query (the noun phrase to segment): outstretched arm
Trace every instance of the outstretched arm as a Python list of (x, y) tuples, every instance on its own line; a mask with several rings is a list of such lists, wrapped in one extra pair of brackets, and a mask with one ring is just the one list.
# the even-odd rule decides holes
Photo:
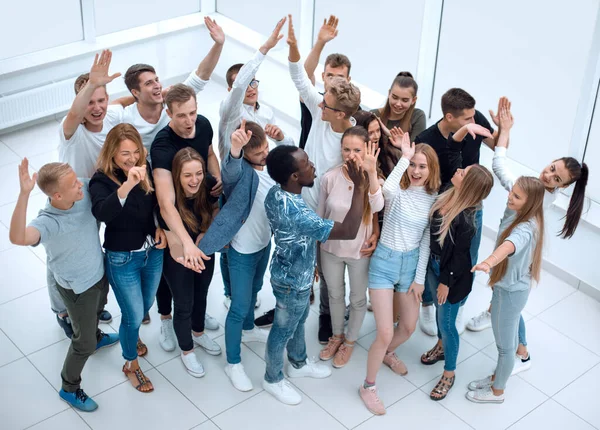
[(314, 74), (319, 62), (321, 54), (326, 44), (335, 38), (338, 33), (337, 27), (339, 19), (333, 15), (330, 15), (329, 20), (325, 19), (317, 36), (317, 40), (311, 51), (307, 57), (304, 66), (306, 72), (313, 84), (315, 83), (315, 78)]
[(201, 80), (209, 80), (217, 64), (221, 54), (225, 40), (225, 35), (223, 29), (217, 24), (215, 20), (205, 16), (204, 21), (207, 29), (208, 29), (210, 36), (213, 40), (214, 44), (208, 53), (198, 66), (196, 74)]
[(9, 235), (10, 242), (16, 245), (26, 246), (38, 244), (40, 240), (40, 233), (35, 227), (26, 227), (26, 215), (29, 196), (36, 183), (37, 173), (30, 177), (28, 169), (28, 161), (25, 157), (19, 166), (20, 193), (11, 220)]

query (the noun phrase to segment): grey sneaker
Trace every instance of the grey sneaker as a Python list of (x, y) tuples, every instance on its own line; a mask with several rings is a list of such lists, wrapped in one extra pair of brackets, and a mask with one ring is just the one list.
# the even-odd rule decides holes
[(213, 355), (220, 355), (222, 352), (221, 347), (209, 336), (205, 333), (201, 334), (203, 335), (198, 336), (192, 335), (193, 340), (196, 344), (204, 349), (208, 354)]

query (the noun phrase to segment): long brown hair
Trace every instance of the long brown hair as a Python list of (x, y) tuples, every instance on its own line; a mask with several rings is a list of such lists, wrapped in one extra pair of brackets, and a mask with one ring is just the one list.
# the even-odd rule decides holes
[(378, 144), (380, 151), (377, 162), (378, 168), (378, 175), (384, 179), (388, 177), (391, 172), (398, 162), (401, 151), (395, 148), (389, 143), (389, 139), (382, 130), (380, 126), (378, 117), (372, 112), (364, 110), (358, 110), (353, 116), (356, 121), (356, 125), (364, 127), (368, 131), (370, 124), (375, 121), (380, 129), (380, 136)]
[[(389, 90), (390, 93), (395, 85), (401, 88), (411, 88), (413, 93), (413, 97), (417, 96), (418, 89), (418, 85), (410, 72), (402, 71), (396, 76)], [(403, 132), (411, 133), (411, 120), (415, 108), (415, 104), (411, 104), (411, 105), (401, 120), (400, 127)], [(382, 123), (387, 126), (387, 123), (391, 110), (389, 103), (389, 94), (385, 106), (379, 110)]]
[[(418, 153), (422, 153), (426, 157), (429, 173), (428, 177), (424, 184), (425, 189), (428, 194), (433, 194), (437, 192), (441, 185), (441, 176), (439, 162), (437, 154), (431, 146), (425, 143), (420, 143), (415, 146), (415, 155)], [(401, 179), (400, 186), (402, 190), (406, 190), (410, 185), (410, 177), (409, 179), (408, 168), (404, 173)]]
[[(537, 231), (534, 233), (536, 242), (530, 269), (532, 278), (537, 282), (539, 282), (542, 264), (542, 251), (544, 239), (544, 222), (543, 205), (545, 188), (538, 178), (521, 176), (517, 180), (513, 186), (519, 186), (527, 196), (525, 203), (512, 222), (500, 235), (496, 245), (499, 246), (507, 239), (515, 228), (520, 224), (531, 220), (535, 220)], [(500, 281), (506, 273), (508, 265), (508, 259), (506, 258), (493, 268), (490, 276), (489, 285), (493, 285)]]
[(565, 187), (575, 182), (574, 188), (565, 217), (565, 222), (559, 235), (566, 239), (571, 238), (574, 234), (580, 220), (585, 199), (585, 190), (587, 185), (589, 172), (588, 166), (584, 163), (580, 163), (575, 159), (571, 157), (563, 157), (553, 162), (563, 161), (567, 170), (571, 178), (569, 182), (563, 185)]
[(466, 209), (478, 206), (489, 194), (493, 186), (493, 177), (488, 169), (478, 164), (473, 164), (464, 177), (460, 189), (453, 187), (440, 195), (432, 207), (430, 212), (431, 216), (438, 210), (446, 210), (442, 215), (442, 222), (438, 233), (438, 241), (442, 247), (446, 236), (451, 233), (450, 228), (453, 221), (458, 215)]
[[(364, 191), (363, 196), (364, 204), (362, 220), (363, 224), (370, 224), (372, 221), (372, 217), (371, 206), (369, 200), (369, 193), (370, 183), (369, 178), (367, 173), (363, 171), (363, 175), (362, 182)], [(353, 126), (345, 131), (341, 139), (341, 143), (343, 146), (344, 139), (347, 137), (354, 136), (360, 138), (364, 143), (366, 150), (366, 145), (369, 140), (367, 131), (364, 127), (360, 126)]]
[[(207, 174), (206, 165), (203, 158), (197, 151), (190, 147), (186, 147), (178, 151), (175, 155), (172, 164), (172, 175), (176, 198), (176, 203), (175, 205), (184, 224), (195, 233), (199, 233), (207, 230), (212, 221), (213, 215), (213, 209), (208, 197), (208, 191), (205, 186), (206, 174)], [(181, 175), (184, 165), (191, 161), (198, 161), (202, 166), (204, 177), (198, 191), (192, 198), (194, 200), (193, 211), (189, 209), (186, 203), (188, 199), (181, 184)], [(201, 224), (199, 224), (195, 214), (201, 215)]]
[[(122, 123), (117, 125), (109, 131), (97, 161), (97, 169), (108, 177), (117, 184), (122, 185), (121, 181), (117, 179), (115, 172), (120, 169), (114, 161), (114, 158), (119, 151), (121, 142), (125, 140), (129, 140), (135, 143), (140, 153), (140, 157), (134, 166), (140, 167), (146, 164), (146, 152), (140, 134), (133, 125), (126, 123)], [(150, 175), (146, 175), (145, 179), (140, 182), (140, 187), (148, 194), (153, 191), (149, 176)]]

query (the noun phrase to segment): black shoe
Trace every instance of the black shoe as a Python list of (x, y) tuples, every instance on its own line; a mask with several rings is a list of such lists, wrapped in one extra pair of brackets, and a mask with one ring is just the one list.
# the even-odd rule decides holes
[(70, 319), (68, 316), (61, 317), (58, 315), (56, 315), (57, 321), (60, 327), (64, 330), (65, 334), (68, 338), (71, 338), (74, 332), (73, 331)]
[(112, 316), (109, 311), (105, 310), (104, 310), (100, 313), (99, 318), (99, 322), (102, 323), (108, 324), (108, 323), (112, 322)]
[(319, 343), (324, 345), (328, 343), (329, 338), (333, 336), (331, 322), (331, 315), (319, 315), (319, 326), (318, 337)]
[(275, 309), (273, 309), (269, 311), (264, 313), (263, 316), (256, 318), (254, 322), (256, 326), (260, 328), (264, 328), (271, 327), (273, 323), (274, 319)]

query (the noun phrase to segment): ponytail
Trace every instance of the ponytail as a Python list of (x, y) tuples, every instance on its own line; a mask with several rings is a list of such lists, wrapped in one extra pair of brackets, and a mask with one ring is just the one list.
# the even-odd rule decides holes
[(585, 163), (580, 164), (578, 161), (570, 157), (566, 157), (559, 159), (564, 162), (566, 167), (570, 174), (572, 179), (571, 183), (575, 182), (575, 186), (568, 206), (567, 213), (564, 218), (565, 222), (559, 236), (565, 239), (570, 239), (573, 235), (579, 223), (582, 213), (585, 200), (585, 191), (588, 181), (589, 169)]

